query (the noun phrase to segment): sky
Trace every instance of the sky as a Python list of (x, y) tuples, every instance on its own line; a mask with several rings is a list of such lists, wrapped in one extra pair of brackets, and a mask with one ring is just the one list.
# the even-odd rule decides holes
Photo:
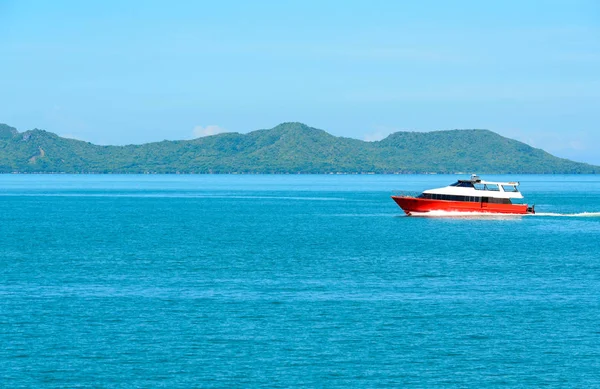
[(23, 131), (35, 128), (94, 143), (117, 145), (192, 138), (226, 132), (246, 132), (273, 127), (282, 122), (299, 121), (335, 135), (373, 141), (397, 131), (423, 131), (483, 128), (545, 150), (557, 156), (600, 165), (600, 0), (488, 1), (376, 1), (257, 1), (60, 1), (0, 0), (0, 121)]

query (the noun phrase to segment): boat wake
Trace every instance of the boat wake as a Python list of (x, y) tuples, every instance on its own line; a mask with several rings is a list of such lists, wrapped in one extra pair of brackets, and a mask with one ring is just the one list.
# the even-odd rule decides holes
[(554, 217), (561, 217), (590, 218), (600, 218), (600, 212), (584, 212), (580, 213), (538, 213), (527, 216), (533, 216)]
[(411, 212), (409, 216), (420, 217), (440, 217), (463, 218), (479, 218), (502, 219), (510, 219), (525, 216), (524, 214), (504, 214), (485, 212), (478, 212), (452, 211), (434, 210), (427, 212)]
[(410, 216), (419, 217), (440, 217), (463, 218), (478, 218), (501, 219), (510, 219), (524, 217), (560, 217), (583, 218), (600, 218), (600, 212), (565, 213), (548, 213), (550, 212), (543, 213), (541, 212), (533, 214), (503, 214), (484, 212), (473, 212), (451, 211), (445, 211), (438, 210), (421, 213), (417, 212), (411, 212)]

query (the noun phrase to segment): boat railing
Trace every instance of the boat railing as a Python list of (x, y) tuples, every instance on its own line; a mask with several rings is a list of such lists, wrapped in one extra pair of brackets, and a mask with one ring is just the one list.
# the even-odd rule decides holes
[(417, 197), (422, 194), (421, 193), (416, 191), (398, 190), (394, 190), (393, 193), (394, 196), (403, 197)]

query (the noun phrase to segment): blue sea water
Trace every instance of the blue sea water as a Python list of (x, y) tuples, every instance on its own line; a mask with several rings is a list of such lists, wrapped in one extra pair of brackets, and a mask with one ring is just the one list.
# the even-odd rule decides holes
[(164, 387), (169, 388), (295, 387), (340, 388), (407, 387), (420, 388), (536, 388), (600, 388), (600, 176), (572, 175), (486, 176), (489, 180), (518, 180), (529, 203), (536, 203), (537, 216), (406, 217), (389, 197), (396, 190), (419, 190), (451, 184), (458, 176), (408, 175), (307, 176), (303, 175), (156, 176), (82, 175), (0, 175), (0, 388)]

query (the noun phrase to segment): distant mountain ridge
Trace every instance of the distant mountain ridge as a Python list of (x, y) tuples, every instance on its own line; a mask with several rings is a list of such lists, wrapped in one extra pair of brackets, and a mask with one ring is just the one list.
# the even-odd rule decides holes
[(334, 136), (324, 131), (296, 122), (281, 124), (271, 129), (253, 131), (247, 134), (226, 133), (183, 141), (165, 141), (138, 145), (116, 146), (100, 146), (87, 142), (59, 137), (55, 134), (37, 129), (19, 133), (15, 128), (0, 123), (0, 173), (458, 173), (476, 172), (481, 174), (504, 173), (600, 173), (600, 167), (556, 157), (544, 151), (487, 130), (457, 130), (426, 132), (397, 132), (380, 141), (372, 142)]

